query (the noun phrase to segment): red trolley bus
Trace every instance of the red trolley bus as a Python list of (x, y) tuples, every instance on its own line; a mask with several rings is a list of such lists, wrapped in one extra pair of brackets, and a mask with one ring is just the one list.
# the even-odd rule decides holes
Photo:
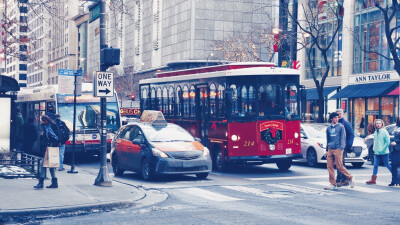
[(261, 164), (266, 163), (276, 163), (280, 170), (288, 170), (292, 163), (292, 159), (301, 158), (300, 131), (300, 102), (302, 89), (299, 84), (300, 75), (298, 70), (283, 68), (276, 68), (272, 63), (235, 63), (224, 65), (161, 73), (157, 77), (140, 81), (140, 95), (141, 111), (148, 109), (161, 110), (168, 121), (178, 124), (189, 131), (193, 135), (201, 139), (203, 144), (210, 149), (214, 168), (218, 170), (224, 170), (229, 163)]

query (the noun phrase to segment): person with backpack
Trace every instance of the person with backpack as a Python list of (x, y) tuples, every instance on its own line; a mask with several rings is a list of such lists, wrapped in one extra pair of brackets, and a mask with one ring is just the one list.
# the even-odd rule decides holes
[[(61, 145), (59, 137), (60, 137), (60, 133), (58, 128), (54, 121), (48, 116), (46, 115), (42, 115), (41, 118), (42, 122), (41, 126), (40, 147), (40, 155), (43, 159), (40, 163), (40, 170), (39, 183), (33, 188), (38, 189), (42, 189), (44, 185), (44, 181), (46, 174), (47, 167), (43, 167), (44, 159), (47, 147), (58, 147)], [(46, 186), (46, 188), (58, 188), (58, 181), (55, 172), (55, 168), (49, 168), (50, 172), (52, 178), (50, 186)]]
[(65, 151), (65, 142), (69, 140), (70, 136), (71, 133), (69, 129), (66, 125), (64, 121), (61, 120), (61, 116), (60, 114), (56, 114), (55, 117), (55, 122), (60, 132), (60, 138), (61, 146), (59, 147), (60, 163), (59, 171), (64, 171), (65, 169), (63, 166), (64, 157)]

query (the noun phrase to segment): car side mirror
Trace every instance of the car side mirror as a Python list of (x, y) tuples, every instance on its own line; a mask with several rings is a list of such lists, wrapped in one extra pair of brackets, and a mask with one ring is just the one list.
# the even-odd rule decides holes
[(133, 140), (132, 143), (138, 145), (142, 145), (144, 143), (143, 139), (139, 138), (137, 138)]
[(301, 138), (306, 139), (308, 139), (308, 137), (302, 134), (301, 135), (300, 134)]

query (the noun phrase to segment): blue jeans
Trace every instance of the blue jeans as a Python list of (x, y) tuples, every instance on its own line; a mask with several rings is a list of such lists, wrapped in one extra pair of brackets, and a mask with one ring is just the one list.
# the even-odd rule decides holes
[(63, 164), (65, 149), (65, 144), (62, 144), (59, 148), (60, 163), (60, 167), (58, 168), (63, 168)]
[(392, 168), (389, 163), (389, 154), (385, 154), (383, 155), (375, 155), (374, 158), (374, 162), (373, 175), (377, 175), (378, 171), (379, 164), (381, 160), (382, 160), (384, 164), (388, 169), (391, 173), (392, 172)]

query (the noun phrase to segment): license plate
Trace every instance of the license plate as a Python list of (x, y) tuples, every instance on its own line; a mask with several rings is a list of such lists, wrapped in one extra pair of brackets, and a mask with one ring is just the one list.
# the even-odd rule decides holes
[(347, 157), (355, 157), (356, 156), (355, 153), (347, 153)]
[(193, 163), (191, 162), (183, 162), (183, 167), (186, 168), (193, 167)]

